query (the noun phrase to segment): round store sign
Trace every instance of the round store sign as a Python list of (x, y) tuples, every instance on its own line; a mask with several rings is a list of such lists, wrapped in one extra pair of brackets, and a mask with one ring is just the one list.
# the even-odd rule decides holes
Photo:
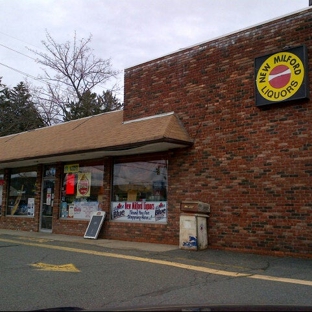
[(306, 71), (305, 60), (305, 53), (299, 53), (298, 48), (294, 51), (280, 52), (264, 57), (256, 59), (256, 96), (257, 106), (262, 105), (289, 100), (307, 97), (307, 93), (304, 82), (305, 82)]

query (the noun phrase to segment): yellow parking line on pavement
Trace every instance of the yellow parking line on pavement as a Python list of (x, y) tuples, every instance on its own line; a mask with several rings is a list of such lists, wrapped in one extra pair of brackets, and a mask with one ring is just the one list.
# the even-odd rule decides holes
[(51, 242), (52, 240), (40, 238), (36, 238), (26, 237), (20, 236), (22, 237), (18, 237), (19, 239), (32, 241), (36, 242), (41, 243)]
[(80, 272), (74, 265), (70, 263), (68, 264), (63, 264), (59, 265), (43, 263), (42, 262), (38, 262), (30, 265), (32, 266), (39, 270), (45, 271), (49, 271), (68, 272), (76, 272), (74, 273)]
[(269, 281), (279, 282), (288, 283), (298, 284), (303, 285), (312, 286), (312, 281), (296, 279), (287, 278), (277, 277), (262, 275), (255, 274), (255, 275), (248, 276), (250, 277), (248, 278), (259, 279)]
[(17, 244), (15, 243), (31, 246), (52, 249), (65, 251), (99, 256), (116, 258), (128, 260), (145, 262), (153, 264), (157, 264), (195, 271), (212, 274), (233, 277), (243, 277), (256, 279), (277, 282), (297, 284), (309, 286), (312, 286), (312, 281), (296, 279), (277, 277), (255, 274), (250, 274), (228, 271), (214, 269), (206, 267), (190, 265), (186, 264), (162, 260), (125, 255), (107, 252), (103, 252), (91, 250), (87, 250), (75, 248), (59, 246), (26, 242), (1, 238), (0, 237), (0, 241), (5, 242)]

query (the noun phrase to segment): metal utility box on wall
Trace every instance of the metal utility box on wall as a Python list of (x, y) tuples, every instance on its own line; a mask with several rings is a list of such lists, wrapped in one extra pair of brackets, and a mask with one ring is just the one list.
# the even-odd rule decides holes
[(210, 211), (210, 205), (199, 201), (183, 201), (181, 204), (180, 209), (182, 212), (180, 216), (180, 248), (190, 250), (200, 250), (208, 248), (208, 235), (207, 230), (208, 226), (207, 222), (208, 218), (208, 214)]
[(184, 212), (199, 213), (210, 213), (210, 205), (206, 203), (204, 203), (200, 201), (182, 201), (180, 206), (180, 210)]

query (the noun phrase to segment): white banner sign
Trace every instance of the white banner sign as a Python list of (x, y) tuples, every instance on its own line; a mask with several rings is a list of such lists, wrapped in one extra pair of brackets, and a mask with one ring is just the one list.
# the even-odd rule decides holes
[(96, 201), (92, 202), (75, 202), (68, 205), (68, 212), (67, 209), (67, 203), (62, 203), (62, 217), (68, 218), (79, 219), (90, 219), (91, 214), (99, 210), (99, 203)]
[(136, 201), (131, 202), (125, 201), (121, 201), (117, 202), (113, 202), (111, 212), (111, 219), (120, 221), (149, 222), (167, 222), (167, 202), (163, 201), (159, 202), (159, 201), (152, 202)]

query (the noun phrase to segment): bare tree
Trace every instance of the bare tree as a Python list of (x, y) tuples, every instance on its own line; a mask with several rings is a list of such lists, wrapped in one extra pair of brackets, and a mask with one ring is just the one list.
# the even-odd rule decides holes
[(64, 105), (60, 104), (64, 101), (60, 98), (63, 94), (56, 88), (49, 84), (45, 88), (37, 86), (32, 85), (27, 81), (29, 88), (32, 92), (32, 97), (37, 109), (41, 116), (41, 117), (45, 124), (47, 126), (60, 123), (64, 121), (64, 111), (61, 107)]
[[(75, 103), (77, 110), (83, 103), (84, 95), (88, 93), (93, 93), (95, 88), (103, 85), (112, 79), (116, 79), (119, 71), (113, 69), (109, 58), (105, 60), (95, 57), (89, 45), (92, 38), (91, 34), (87, 39), (78, 40), (75, 33), (73, 41), (62, 44), (57, 43), (47, 31), (46, 34), (46, 41), (41, 41), (47, 51), (46, 53), (30, 50), (37, 55), (37, 62), (45, 67), (43, 69), (44, 74), (39, 78), (46, 83), (47, 88), (36, 91), (39, 108), (46, 116), (46, 122), (49, 124), (60, 122), (60, 117), (64, 120)], [(109, 91), (115, 91), (116, 83)]]

